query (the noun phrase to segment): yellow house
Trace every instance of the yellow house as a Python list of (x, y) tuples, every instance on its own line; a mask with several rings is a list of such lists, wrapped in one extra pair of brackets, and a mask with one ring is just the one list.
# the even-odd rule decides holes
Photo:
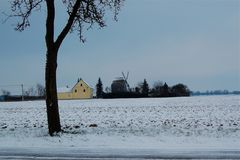
[(66, 87), (64, 88), (58, 88), (58, 99), (60, 100), (77, 99), (89, 99), (93, 98), (93, 90), (86, 82), (81, 79), (80, 78), (73, 88)]

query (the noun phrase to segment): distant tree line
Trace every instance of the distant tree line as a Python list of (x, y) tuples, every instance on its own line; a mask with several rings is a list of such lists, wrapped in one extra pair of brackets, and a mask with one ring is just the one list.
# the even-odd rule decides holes
[(46, 93), (45, 91), (45, 87), (43, 85), (39, 84), (38, 83), (35, 87), (31, 87), (29, 88), (25, 91), (24, 92), (24, 96), (32, 96), (45, 97)]
[(190, 96), (190, 90), (187, 86), (187, 85), (180, 83), (177, 84), (172, 86), (168, 86), (168, 85), (165, 81), (164, 85), (162, 82), (156, 82), (153, 87), (150, 91), (150, 93), (149, 93), (151, 97), (175, 97)]
[(0, 101), (13, 101), (30, 100), (35, 100), (44, 99), (46, 94), (45, 89), (45, 87), (43, 85), (39, 84), (38, 83), (35, 87), (31, 87), (26, 90), (23, 91), (22, 95), (11, 95), (11, 92), (7, 90), (2, 89), (0, 94), (1, 96)]
[(159, 81), (154, 84), (152, 88), (150, 88), (148, 83), (146, 79), (143, 80), (143, 82), (139, 82), (137, 86), (133, 88), (132, 87), (130, 91), (124, 92), (112, 93), (110, 88), (108, 87), (107, 86), (104, 93), (103, 89), (103, 85), (101, 79), (99, 78), (97, 83), (96, 86), (96, 98), (132, 98), (151, 97), (173, 97), (190, 96), (191, 91), (190, 90), (187, 86), (181, 83), (172, 86), (168, 86), (167, 82), (163, 83)]
[(191, 92), (191, 95), (195, 96), (206, 95), (227, 95), (231, 94), (238, 95), (240, 94), (240, 91), (233, 91), (231, 92), (227, 90), (215, 90), (213, 91), (208, 91), (202, 92), (198, 91), (194, 92)]

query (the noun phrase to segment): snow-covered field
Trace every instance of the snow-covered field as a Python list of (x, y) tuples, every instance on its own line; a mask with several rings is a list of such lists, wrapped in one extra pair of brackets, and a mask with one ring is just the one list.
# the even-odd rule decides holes
[(50, 147), (67, 148), (127, 148), (131, 149), (135, 148), (144, 149), (195, 149), (216, 150), (220, 149), (229, 150), (240, 150), (240, 96), (203, 96), (199, 97), (171, 98), (122, 99), (99, 99), (85, 100), (59, 101), (59, 106), (61, 119), (61, 123), (64, 133), (56, 137), (49, 137), (47, 133), (47, 123), (45, 101), (15, 102), (0, 102), (0, 148), (13, 147), (35, 147), (46, 148)]

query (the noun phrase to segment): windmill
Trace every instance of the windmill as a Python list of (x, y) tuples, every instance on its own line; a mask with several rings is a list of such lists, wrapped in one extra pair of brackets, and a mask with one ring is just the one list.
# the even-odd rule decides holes
[(122, 73), (123, 79), (125, 83), (127, 90), (129, 93), (131, 91), (130, 87), (127, 81), (129, 76), (129, 72), (128, 71), (126, 77), (123, 71)]
[(111, 87), (112, 93), (122, 93), (120, 94), (128, 92), (132, 91), (130, 89), (130, 87), (127, 81), (128, 80), (129, 72), (128, 72), (126, 76), (123, 71), (122, 73), (122, 77), (117, 77), (112, 83)]

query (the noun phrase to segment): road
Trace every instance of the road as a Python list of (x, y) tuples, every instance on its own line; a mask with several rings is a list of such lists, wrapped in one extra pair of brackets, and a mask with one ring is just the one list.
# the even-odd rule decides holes
[(75, 159), (84, 160), (101, 160), (99, 159), (111, 160), (115, 159), (120, 160), (138, 160), (163, 159), (161, 160), (168, 159), (240, 159), (240, 150), (199, 150), (190, 150), (186, 151), (182, 150), (169, 150), (147, 149), (88, 149), (66, 148), (0, 148), (0, 159), (13, 160), (11, 159), (18, 160), (46, 160), (44, 159), (51, 160), (77, 160)]

